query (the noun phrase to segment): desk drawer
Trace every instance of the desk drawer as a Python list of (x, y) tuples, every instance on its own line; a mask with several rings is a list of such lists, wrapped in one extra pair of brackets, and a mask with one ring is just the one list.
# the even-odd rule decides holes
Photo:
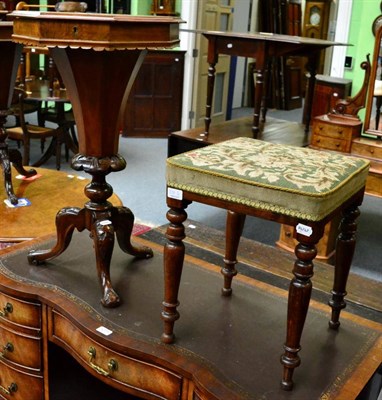
[(180, 399), (182, 387), (182, 377), (162, 368), (149, 363), (132, 358), (111, 350), (98, 343), (83, 333), (65, 317), (53, 310), (51, 314), (52, 318), (52, 334), (50, 340), (64, 347), (72, 352), (80, 363), (86, 365), (94, 371), (103, 376), (106, 383), (109, 378), (113, 383), (113, 386), (118, 385), (120, 390), (128, 391), (129, 387), (136, 391), (144, 393), (154, 399), (164, 399), (169, 400), (174, 399)]
[(378, 145), (368, 144), (360, 142), (353, 142), (351, 152), (352, 154), (361, 156), (369, 158), (380, 159), (382, 159), (382, 146)]
[(39, 375), (26, 373), (20, 371), (5, 364), (0, 360), (0, 398), (16, 400), (41, 400), (44, 398), (43, 389), (43, 377)]
[(342, 152), (350, 152), (350, 148), (351, 142), (347, 141), (324, 136), (314, 134), (312, 137), (311, 141), (311, 145), (314, 147)]
[(0, 293), (0, 322), (2, 320), (7, 321), (13, 324), (21, 327), (30, 328), (34, 328), (40, 331), (41, 325), (41, 305), (37, 303), (30, 302), (17, 299), (7, 295)]
[(41, 338), (32, 336), (19, 332), (14, 331), (0, 324), (0, 358), (9, 363), (36, 372), (41, 372), (41, 366), (42, 344)]

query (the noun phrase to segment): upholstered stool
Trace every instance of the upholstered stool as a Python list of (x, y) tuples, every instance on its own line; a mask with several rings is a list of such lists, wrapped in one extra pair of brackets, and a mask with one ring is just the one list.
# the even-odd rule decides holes
[(291, 390), (293, 386), (292, 375), (299, 362), (300, 341), (311, 295), (313, 270), (313, 260), (316, 255), (316, 245), (323, 235), (325, 225), (338, 213), (343, 213), (337, 242), (334, 286), (329, 304), (333, 310), (329, 326), (334, 329), (338, 328), (340, 311), (345, 307), (346, 284), (355, 247), (356, 219), (359, 215), (359, 207), (362, 202), (369, 165), (368, 161), (335, 153), (323, 152), (311, 149), (275, 144), (249, 138), (237, 138), (171, 157), (167, 161), (167, 203), (170, 208), (166, 216), (170, 222), (166, 233), (167, 241), (164, 251), (165, 290), (162, 315), (164, 325), (163, 342), (172, 343), (175, 339), (173, 331), (175, 321), (180, 317), (177, 309), (179, 288), (185, 250), (183, 242), (185, 232), (183, 222), (187, 219), (186, 207), (193, 201), (227, 209), (226, 250), (222, 272), (224, 276), (223, 295), (230, 295), (232, 278), (236, 275), (236, 254), (246, 214), (294, 226), (294, 236), (298, 242), (295, 251), (296, 259), (293, 269), (294, 276), (290, 284), (288, 304), (286, 341), (281, 359), (284, 369), (281, 385), (284, 390)]

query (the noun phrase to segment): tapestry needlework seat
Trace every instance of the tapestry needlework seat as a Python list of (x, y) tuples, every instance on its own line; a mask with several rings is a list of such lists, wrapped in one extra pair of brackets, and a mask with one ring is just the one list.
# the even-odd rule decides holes
[(179, 317), (178, 308), (178, 295), (185, 250), (183, 242), (185, 231), (183, 223), (187, 217), (186, 208), (193, 201), (227, 209), (226, 248), (222, 272), (224, 279), (222, 294), (228, 296), (232, 293), (231, 282), (237, 272), (235, 268), (237, 252), (246, 214), (294, 226), (294, 236), (298, 243), (295, 250), (296, 260), (293, 267), (294, 276), (290, 284), (288, 302), (286, 342), (281, 360), (284, 369), (281, 385), (284, 390), (291, 390), (293, 386), (292, 378), (294, 369), (300, 364), (300, 342), (311, 295), (313, 270), (313, 261), (317, 253), (316, 245), (323, 235), (326, 223), (342, 212), (339, 234), (337, 239), (335, 273), (332, 296), (329, 302), (332, 312), (329, 326), (333, 329), (338, 329), (340, 312), (345, 306), (346, 285), (355, 246), (356, 220), (359, 215), (359, 207), (362, 203), (369, 163), (365, 160), (339, 154), (271, 143), (249, 138), (237, 138), (171, 157), (167, 161), (167, 204), (170, 209), (166, 215), (170, 223), (166, 233), (167, 240), (164, 251), (165, 290), (162, 315), (164, 323), (163, 342), (171, 343), (175, 340), (174, 323)]

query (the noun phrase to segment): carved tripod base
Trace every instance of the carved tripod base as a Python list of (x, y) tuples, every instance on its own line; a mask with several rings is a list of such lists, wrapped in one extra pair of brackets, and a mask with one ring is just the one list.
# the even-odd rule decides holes
[(25, 170), (22, 164), (22, 158), (21, 154), (18, 150), (14, 149), (9, 149), (6, 142), (7, 136), (5, 129), (3, 128), (6, 118), (6, 116), (11, 114), (11, 112), (4, 111), (0, 111), (0, 163), (3, 170), (4, 181), (5, 189), (6, 194), (10, 202), (14, 205), (18, 204), (18, 199), (14, 192), (12, 183), (11, 170), (11, 162), (19, 174), (29, 177), (35, 175), (37, 172), (33, 169)]
[(92, 182), (85, 187), (85, 194), (90, 200), (82, 209), (77, 207), (67, 207), (59, 211), (56, 217), (57, 243), (51, 250), (32, 250), (28, 255), (28, 260), (31, 264), (38, 265), (59, 255), (69, 246), (74, 230), (82, 231), (86, 229), (90, 232), (90, 236), (93, 240), (96, 256), (97, 272), (102, 291), (101, 303), (106, 307), (117, 307), (120, 303), (120, 298), (112, 286), (110, 275), (110, 265), (114, 244), (114, 235), (115, 233), (121, 250), (138, 258), (149, 258), (153, 256), (152, 250), (146, 246), (136, 247), (131, 242), (131, 235), (134, 223), (134, 216), (130, 209), (123, 207), (115, 207), (107, 200), (113, 193), (112, 187), (105, 182), (105, 177), (109, 172), (123, 169), (125, 165), (123, 158), (118, 155), (111, 158), (97, 158), (78, 155), (72, 160), (72, 167), (77, 170), (82, 169), (92, 175)]

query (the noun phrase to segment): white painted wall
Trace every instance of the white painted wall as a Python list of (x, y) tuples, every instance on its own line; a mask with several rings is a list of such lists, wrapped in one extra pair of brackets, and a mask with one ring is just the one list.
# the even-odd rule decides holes
[[(192, 52), (195, 46), (195, 38), (196, 34), (187, 32), (180, 32), (180, 45), (181, 49), (186, 51), (185, 57), (184, 70), (183, 95), (182, 117), (181, 124), (181, 129), (186, 130), (192, 127), (189, 117), (189, 113), (192, 107), (192, 96), (193, 86), (194, 68), (195, 60), (192, 56)], [(185, 23), (181, 25), (181, 29), (193, 30), (196, 28), (197, 18), (197, 11), (198, 1), (192, 0), (182, 0), (181, 16)]]
[[(250, 27), (251, 19), (250, 13), (252, 0), (236, 0), (234, 9), (233, 30), (235, 32), (241, 32), (245, 33), (249, 31)], [(237, 57), (237, 63), (235, 84), (232, 107), (237, 108), (242, 107), (243, 101), (243, 97), (245, 89), (245, 84), (247, 77), (247, 60), (242, 57)]]
[[(348, 43), (348, 39), (351, 19), (353, 0), (336, 0), (338, 9), (337, 13), (337, 17), (335, 31), (334, 41), (342, 43)], [(332, 54), (332, 61), (331, 66), (330, 75), (336, 77), (344, 77), (344, 66), (346, 53), (347, 49), (346, 46), (334, 46)]]

